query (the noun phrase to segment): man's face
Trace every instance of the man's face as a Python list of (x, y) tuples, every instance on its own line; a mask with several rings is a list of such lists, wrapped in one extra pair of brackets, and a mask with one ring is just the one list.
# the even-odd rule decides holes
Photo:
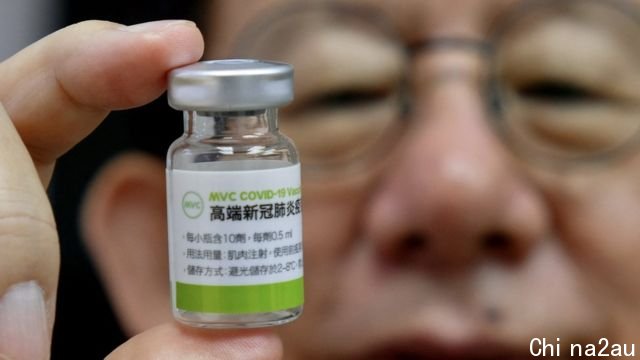
[[(606, 150), (623, 127), (633, 134), (640, 71), (635, 70), (639, 47), (620, 39), (634, 39), (635, 21), (587, 8), (511, 22), (491, 56), (485, 43), (495, 25), (520, 2), (507, 0), (344, 1), (348, 8), (329, 6), (312, 13), (300, 8), (313, 7), (303, 0), (292, 8), (289, 1), (218, 1), (209, 10), (207, 58), (231, 57), (238, 54), (292, 62), (296, 69), (296, 101), (280, 113), (281, 130), (299, 144), (303, 166), (305, 305), (301, 319), (280, 328), (288, 359), (527, 358), (533, 338), (562, 343), (564, 357), (571, 343), (596, 343), (601, 338), (628, 345), (640, 336), (640, 287), (635, 279), (640, 272), (640, 156), (634, 154), (598, 164), (570, 166), (568, 162), (547, 160)], [(504, 109), (502, 122), (502, 133), (490, 128), (498, 121), (487, 105), (488, 69), (500, 86)], [(615, 31), (593, 32), (593, 24), (622, 26)], [(410, 111), (406, 112), (399, 98), (408, 100)], [(509, 147), (498, 134), (509, 134)], [(590, 40), (575, 46), (586, 33)]]
[[(281, 329), (287, 356), (294, 358), (366, 359), (383, 358), (528, 356), (531, 338), (546, 338), (553, 343), (593, 343), (602, 337), (629, 344), (640, 335), (640, 288), (635, 279), (640, 272), (640, 226), (637, 219), (640, 203), (640, 157), (633, 156), (608, 164), (570, 169), (535, 164), (512, 155), (491, 129), (491, 114), (486, 110), (482, 80), (486, 78), (487, 58), (474, 46), (431, 46), (407, 54), (394, 48), (396, 42), (355, 27), (328, 21), (324, 25), (273, 32), (281, 42), (252, 44), (257, 55), (264, 54), (295, 63), (297, 74), (296, 91), (304, 104), (281, 113), (281, 129), (301, 144), (302, 161), (349, 152), (340, 136), (347, 131), (351, 147), (371, 139), (337, 120), (324, 137), (321, 129), (310, 134), (301, 132), (296, 122), (329, 113), (341, 118), (357, 117), (361, 127), (377, 127), (376, 113), (386, 111), (378, 104), (394, 79), (402, 77), (401, 69), (409, 69), (408, 81), (412, 106), (407, 127), (397, 142), (383, 149), (384, 156), (356, 170), (303, 174), (306, 305), (301, 319)], [(356, 5), (375, 9), (406, 46), (437, 38), (487, 39), (493, 23), (517, 2), (513, 1), (443, 1), (359, 1)], [(557, 50), (570, 45), (561, 28), (576, 25), (559, 19), (557, 38), (533, 26), (525, 44), (508, 44), (508, 76), (522, 78), (531, 73), (539, 83), (555, 80), (551, 75), (566, 70), (562, 64), (570, 54)], [(230, 56), (233, 48), (244, 50), (236, 38), (249, 21), (268, 8), (272, 15), (285, 2), (254, 2), (255, 10), (245, 2), (221, 1), (212, 8), (208, 58)], [(602, 62), (612, 70), (624, 61), (605, 54), (596, 59), (585, 58), (573, 75), (577, 84), (593, 82), (588, 65)], [(363, 99), (350, 97), (340, 104), (322, 100), (346, 92), (362, 94)], [(380, 130), (377, 136), (393, 138), (401, 123)], [(615, 89), (605, 82), (595, 91)], [(335, 67), (318, 65), (330, 58)], [(372, 146), (365, 151), (380, 151)]]
[[(219, 1), (211, 10), (207, 57), (229, 57), (236, 51), (292, 62), (296, 66), (298, 102), (281, 113), (281, 130), (298, 141), (304, 167), (330, 156), (350, 156), (351, 147), (362, 146), (364, 154), (355, 154), (350, 161), (368, 163), (348, 169), (319, 165), (303, 174), (306, 302), (302, 318), (280, 329), (289, 358), (353, 359), (442, 357), (527, 357), (532, 338), (546, 338), (553, 343), (593, 343), (603, 336), (613, 342), (630, 343), (640, 335), (640, 286), (635, 279), (640, 272), (640, 226), (636, 217), (640, 209), (640, 157), (632, 156), (610, 163), (572, 168), (540, 164), (513, 155), (490, 128), (493, 115), (487, 110), (483, 82), (489, 62), (480, 49), (472, 46), (430, 46), (408, 53), (397, 50), (396, 45), (406, 46), (437, 38), (487, 39), (493, 23), (518, 2), (514, 1), (357, 1), (349, 4), (370, 8), (379, 13), (398, 38), (393, 40), (341, 20), (324, 21), (310, 16), (314, 26), (283, 30), (297, 23), (291, 18), (270, 36), (280, 42), (254, 43), (249, 38), (238, 44), (239, 35), (260, 13), (273, 14), (288, 1), (252, 2)], [(514, 78), (534, 77), (542, 85), (569, 71), (566, 81), (600, 82), (594, 93), (612, 91), (617, 87), (589, 72), (588, 66), (603, 61), (612, 71), (623, 62), (614, 56), (578, 59), (576, 69), (563, 68), (568, 42), (561, 28), (576, 25), (565, 19), (555, 24), (561, 34), (554, 38), (547, 28), (534, 26), (505, 47), (505, 73)], [(377, 124), (385, 110), (385, 94), (390, 93), (408, 69), (408, 87), (412, 102), (407, 124)], [(350, 117), (358, 117), (360, 131), (349, 126)], [(303, 121), (321, 121), (332, 125), (315, 124), (299, 125)], [(330, 100), (342, 96), (340, 105)]]

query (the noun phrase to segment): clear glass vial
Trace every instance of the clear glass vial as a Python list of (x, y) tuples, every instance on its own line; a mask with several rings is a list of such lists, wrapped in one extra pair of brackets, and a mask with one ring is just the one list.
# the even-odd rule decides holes
[(169, 74), (168, 99), (171, 107), (184, 111), (184, 134), (171, 145), (167, 158), (167, 187), (170, 276), (174, 317), (179, 321), (193, 326), (218, 328), (271, 326), (292, 321), (301, 314), (303, 301), (301, 205), (300, 200), (300, 166), (296, 150), (291, 140), (279, 132), (277, 122), (277, 108), (293, 100), (293, 69), (289, 64), (246, 59), (232, 59), (201, 62), (174, 70)]

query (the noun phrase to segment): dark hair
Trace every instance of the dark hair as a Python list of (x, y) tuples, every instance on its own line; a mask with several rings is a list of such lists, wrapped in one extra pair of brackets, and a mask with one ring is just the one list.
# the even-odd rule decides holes
[[(182, 126), (181, 113), (172, 110), (167, 106), (166, 97), (162, 97), (148, 105), (137, 109), (113, 112), (92, 134), (62, 157), (57, 163), (49, 190), (60, 237), (61, 251), (61, 270), (51, 359), (66, 359), (70, 356), (87, 359), (102, 358), (127, 339), (116, 321), (101, 284), (81, 239), (78, 222), (79, 208), (88, 185), (95, 173), (110, 159), (124, 151), (137, 150), (163, 157), (170, 143), (180, 135)], [(129, 24), (169, 18), (184, 18), (200, 22), (199, 1), (159, 0), (140, 0), (134, 1), (116, 0), (102, 1), (62, 0), (65, 11), (64, 23), (69, 24), (89, 19), (99, 19)]]

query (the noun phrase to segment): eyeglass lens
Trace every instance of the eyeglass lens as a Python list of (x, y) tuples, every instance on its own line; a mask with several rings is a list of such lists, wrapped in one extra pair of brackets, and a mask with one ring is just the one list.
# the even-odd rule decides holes
[[(493, 51), (489, 56), (491, 70), (487, 98), (493, 97), (499, 134), (513, 150), (527, 157), (564, 161), (591, 159), (615, 153), (635, 142), (640, 128), (640, 23), (633, 12), (612, 1), (590, 0), (526, 1), (497, 22), (490, 40)], [(365, 165), (385, 155), (402, 132), (405, 122), (407, 83), (412, 81), (408, 70), (409, 58), (407, 46), (381, 18), (358, 8), (347, 8), (324, 3), (283, 9), (250, 25), (238, 40), (234, 55), (290, 62), (295, 66), (296, 100), (280, 112), (280, 128), (297, 143), (304, 168), (326, 172)]]

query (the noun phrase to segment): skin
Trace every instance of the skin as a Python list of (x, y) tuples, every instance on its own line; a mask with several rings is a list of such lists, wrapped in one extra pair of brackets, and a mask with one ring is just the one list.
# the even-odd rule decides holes
[[(487, 60), (475, 52), (463, 49), (421, 51), (410, 58), (412, 96), (415, 102), (410, 128), (385, 164), (339, 180), (304, 178), (306, 298), (304, 317), (281, 330), (286, 358), (323, 359), (369, 359), (403, 353), (419, 356), (454, 357), (495, 356), (526, 357), (533, 337), (561, 338), (563, 344), (596, 342), (601, 337), (630, 345), (639, 335), (638, 307), (640, 290), (634, 277), (640, 270), (636, 257), (640, 252), (640, 229), (634, 214), (638, 208), (639, 156), (632, 156), (611, 164), (565, 172), (520, 161), (504, 147), (491, 130), (489, 115), (485, 110), (479, 80), (486, 75)], [(511, 1), (471, 1), (451, 1), (357, 2), (381, 10), (406, 44), (433, 37), (486, 38), (493, 20), (515, 3)], [(222, 1), (213, 10), (210, 32), (218, 35), (207, 47), (209, 57), (226, 56), (235, 32), (253, 15), (245, 3)], [(294, 59), (300, 72), (319, 55)], [(494, 247), (491, 236), (499, 233), (506, 240)], [(433, 80), (452, 70), (463, 76)], [(306, 94), (309, 85), (297, 82), (297, 93)], [(581, 77), (594, 79), (585, 69)], [(516, 48), (514, 55), (527, 51)]]
[[(249, 359), (254, 354), (237, 345), (261, 346), (264, 358), (309, 359), (444, 358), (527, 358), (532, 337), (561, 338), (563, 344), (596, 342), (603, 336), (612, 342), (632, 344), (640, 335), (640, 289), (635, 279), (640, 270), (640, 230), (636, 215), (640, 207), (640, 156), (634, 154), (610, 163), (574, 169), (545, 167), (518, 158), (492, 133), (479, 82), (486, 75), (487, 59), (472, 50), (457, 48), (415, 52), (408, 60), (411, 71), (410, 85), (414, 104), (409, 128), (384, 161), (338, 180), (306, 176), (303, 183), (306, 304), (302, 318), (275, 330), (283, 345), (269, 332), (199, 332), (168, 325), (148, 331), (152, 326), (170, 320), (166, 275), (166, 219), (157, 200), (164, 192), (162, 176), (148, 176), (149, 172), (163, 173), (163, 161), (140, 154), (122, 155), (98, 174), (84, 204), (83, 221), (86, 239), (123, 326), (131, 334), (143, 333), (114, 353), (112, 358), (150, 354), (159, 343), (179, 351), (203, 349), (183, 344), (211, 345), (214, 351), (235, 350)], [(359, 1), (382, 11), (407, 44), (434, 37), (486, 38), (492, 21), (515, 1), (416, 1), (390, 2)], [(279, 1), (220, 1), (210, 10), (206, 57), (228, 57), (240, 30), (255, 16)], [(50, 299), (56, 286), (50, 274), (56, 263), (39, 273), (26, 268), (21, 279), (38, 279)], [(100, 109), (142, 104), (146, 96), (125, 104), (101, 102)], [(29, 162), (22, 157), (3, 163), (3, 169)], [(296, 84), (301, 94), (314, 94), (304, 84)], [(314, 58), (300, 57), (297, 67), (303, 67)], [(44, 152), (58, 155), (65, 149), (52, 147)], [(27, 253), (26, 245), (19, 245), (13, 255)], [(46, 179), (46, 167), (38, 167), (41, 179)], [(42, 190), (37, 182), (26, 193)], [(193, 342), (196, 336), (208, 337), (209, 341)], [(141, 256), (159, 261), (139, 263)], [(8, 277), (4, 289), (18, 280)], [(55, 241), (47, 247), (44, 251), (55, 251)], [(8, 109), (14, 121), (20, 113)], [(13, 264), (11, 255), (0, 263)], [(44, 214), (45, 223), (51, 224), (50, 215)], [(29, 143), (27, 135), (21, 132), (24, 143)], [(80, 132), (74, 139), (78, 141), (86, 132)], [(341, 76), (326, 76), (341, 82)]]

